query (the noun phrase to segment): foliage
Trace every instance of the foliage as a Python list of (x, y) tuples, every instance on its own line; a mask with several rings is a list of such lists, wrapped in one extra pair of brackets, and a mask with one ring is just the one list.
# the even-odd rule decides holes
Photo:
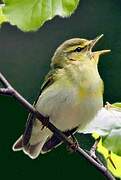
[(3, 22), (7, 22), (7, 18), (3, 13), (3, 9), (2, 11), (3, 6), (1, 6), (0, 9), (0, 24), (5, 23)]
[[(50, 20), (56, 16), (57, 15), (63, 17), (67, 17), (71, 15), (77, 7), (79, 0), (4, 0), (3, 3), (5, 4), (0, 6), (0, 24), (7, 22), (8, 22), (12, 25), (16, 25), (17, 27), (23, 31), (35, 31), (39, 29), (46, 21)], [(117, 177), (121, 177), (121, 140), (120, 142), (121, 136), (121, 103), (115, 103), (115, 104), (108, 106), (107, 106), (100, 111), (97, 116), (93, 121), (87, 128), (82, 131), (81, 129), (80, 132), (83, 133), (91, 133), (95, 139), (97, 138), (97, 134), (102, 137), (98, 145), (97, 150), (102, 154), (103, 154), (107, 162), (108, 169), (110, 169), (113, 174)], [(111, 152), (110, 156), (112, 160), (109, 159), (109, 152)], [(112, 161), (113, 162), (115, 166), (110, 162)], [(97, 133), (95, 136), (95, 132)]]
[(4, 0), (4, 7), (2, 4), (1, 8), (0, 19), (0, 23), (6, 22), (6, 19), (11, 25), (15, 25), (23, 31), (35, 31), (43, 25), (47, 20), (51, 20), (54, 16), (58, 15), (64, 17), (70, 16), (73, 13), (77, 6), (79, 2), (79, 0)]
[[(103, 154), (107, 162), (107, 165), (111, 172), (116, 176), (121, 178), (121, 103), (117, 103), (113, 104), (112, 105), (108, 103), (104, 108), (102, 108), (94, 119), (82, 132), (82, 130), (78, 131), (85, 134), (90, 133), (91, 133), (96, 140), (97, 138), (97, 137), (101, 136), (101, 139), (98, 145), (97, 151)], [(111, 151), (111, 155), (110, 153)]]

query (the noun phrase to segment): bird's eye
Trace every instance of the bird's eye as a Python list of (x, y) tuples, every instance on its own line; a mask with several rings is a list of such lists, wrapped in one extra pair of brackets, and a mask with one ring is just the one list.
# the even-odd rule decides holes
[(82, 52), (80, 51), (84, 48), (78, 47), (73, 51), (76, 52)]

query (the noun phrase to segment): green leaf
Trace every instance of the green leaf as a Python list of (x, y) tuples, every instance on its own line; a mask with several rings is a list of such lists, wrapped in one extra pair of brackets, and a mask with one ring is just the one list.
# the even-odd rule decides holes
[[(84, 134), (91, 133), (94, 138), (97, 139), (100, 135), (101, 139), (98, 145), (97, 151), (101, 153), (104, 156), (107, 163), (107, 166), (110, 171), (115, 175), (113, 176), (120, 177), (121, 179), (121, 103), (115, 103), (111, 105), (109, 103), (99, 111), (97, 115), (92, 121), (86, 128), (82, 130), (80, 128), (79, 132)], [(110, 157), (109, 159), (109, 152), (111, 152)], [(113, 166), (114, 163), (115, 167)], [(112, 163), (113, 161), (113, 164)]]
[(58, 15), (64, 17), (70, 16), (73, 13), (77, 6), (79, 2), (79, 0), (4, 0), (5, 5), (3, 8), (3, 10), (4, 14), (12, 25), (16, 25), (19, 28), (24, 31), (34, 31), (36, 30), (43, 25), (46, 21), (51, 19), (55, 16)]
[[(120, 156), (116, 154), (111, 152), (111, 154), (109, 155), (109, 150), (105, 147), (104, 146), (102, 143), (102, 141), (101, 139), (98, 145), (98, 149), (97, 147), (98, 152), (102, 154), (104, 157), (107, 163), (107, 167), (112, 173), (115, 177), (121, 178), (121, 156)], [(110, 161), (109, 157), (110, 155), (111, 160)], [(112, 159), (113, 164), (111, 162)], [(113, 166), (114, 163), (115, 167)]]
[(116, 154), (121, 156), (121, 108), (118, 108), (120, 107), (115, 105), (117, 104), (116, 102), (114, 106), (114, 104), (112, 105), (108, 104), (108, 108), (107, 106), (103, 108), (99, 111), (97, 115), (92, 121), (86, 128), (82, 130), (80, 128), (79, 132), (84, 134), (91, 133), (91, 134), (96, 133), (100, 136), (102, 137), (102, 145), (108, 149), (109, 150)]
[[(85, 129), (80, 129), (79, 132), (81, 133), (85, 133), (85, 134), (89, 133), (93, 133), (95, 132), (100, 135), (100, 136), (105, 137), (110, 134), (112, 130), (119, 129), (121, 128), (121, 108), (118, 108), (120, 107), (113, 104), (108, 104), (108, 108), (107, 106), (102, 108), (98, 113), (97, 115)], [(115, 104), (117, 104), (116, 102)]]
[(111, 130), (111, 131), (106, 137), (102, 138), (102, 142), (103, 146), (107, 148), (107, 149), (120, 156), (121, 156), (121, 128), (117, 129), (115, 129)]
[(7, 22), (8, 21), (6, 16), (3, 14), (3, 9), (2, 11), (3, 6), (0, 6), (0, 24), (4, 23), (2, 22)]
[(113, 107), (116, 107), (121, 108), (121, 103), (119, 102), (112, 104)]

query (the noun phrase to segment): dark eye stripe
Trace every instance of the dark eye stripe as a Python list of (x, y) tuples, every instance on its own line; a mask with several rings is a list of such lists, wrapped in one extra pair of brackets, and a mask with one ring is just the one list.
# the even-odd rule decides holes
[(73, 51), (76, 52), (82, 52), (80, 51), (84, 48), (78, 47)]

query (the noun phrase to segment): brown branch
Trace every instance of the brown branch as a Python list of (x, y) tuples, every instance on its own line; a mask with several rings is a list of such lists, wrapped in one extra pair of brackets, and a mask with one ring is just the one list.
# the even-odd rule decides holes
[[(65, 136), (62, 132), (58, 129), (50, 122), (48, 117), (45, 117), (37, 111), (36, 110), (30, 103), (17, 92), (5, 78), (2, 74), (1, 72), (0, 75), (0, 80), (2, 84), (3, 84), (5, 88), (0, 88), (0, 94), (3, 95), (8, 95), (13, 97), (19, 101), (27, 110), (35, 115), (42, 123), (44, 125), (46, 124), (47, 127), (60, 139), (67, 145), (75, 151), (73, 152), (75, 152), (82, 156), (86, 159), (94, 166), (109, 180), (115, 180), (115, 179), (112, 175), (107, 169), (105, 166), (99, 163), (95, 160), (82, 149), (79, 147), (74, 147), (73, 145), (73, 141)], [(47, 122), (48, 120), (48, 124)]]

